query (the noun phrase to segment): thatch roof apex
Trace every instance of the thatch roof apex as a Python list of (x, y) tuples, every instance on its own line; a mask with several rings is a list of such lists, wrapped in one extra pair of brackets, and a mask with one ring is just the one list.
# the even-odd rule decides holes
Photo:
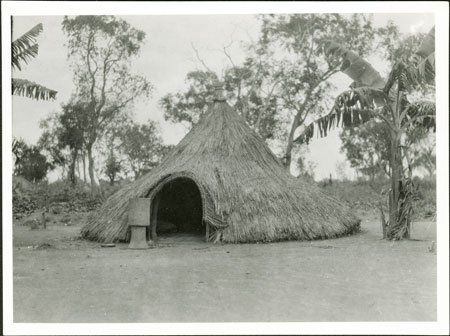
[(213, 101), (216, 102), (225, 102), (226, 100), (225, 96), (224, 95), (224, 84), (221, 82), (217, 81), (213, 84), (214, 90), (214, 97)]

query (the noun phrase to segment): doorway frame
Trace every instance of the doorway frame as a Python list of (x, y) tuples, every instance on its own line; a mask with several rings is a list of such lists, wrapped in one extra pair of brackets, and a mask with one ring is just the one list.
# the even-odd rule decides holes
[(150, 200), (150, 224), (149, 228), (147, 232), (147, 240), (152, 240), (156, 242), (158, 238), (157, 233), (157, 218), (159, 205), (161, 197), (160, 192), (167, 184), (177, 179), (182, 179), (182, 178), (190, 180), (195, 184), (200, 194), (202, 210), (202, 223), (205, 227), (205, 242), (208, 242), (210, 239), (210, 228), (209, 222), (205, 220), (206, 210), (205, 197), (205, 193), (204, 189), (197, 179), (190, 174), (182, 173), (178, 174), (174, 174), (168, 175), (160, 179), (156, 186), (151, 190), (147, 196)]

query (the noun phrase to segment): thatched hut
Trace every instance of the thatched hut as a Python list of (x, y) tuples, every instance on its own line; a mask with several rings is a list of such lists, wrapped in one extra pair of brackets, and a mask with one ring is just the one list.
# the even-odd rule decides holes
[(307, 240), (338, 237), (358, 230), (360, 222), (347, 207), (315, 186), (290, 175), (265, 143), (227, 103), (218, 93), (206, 114), (165, 158), (162, 163), (147, 174), (112, 195), (97, 212), (93, 214), (82, 230), (82, 237), (102, 242), (128, 241), (130, 235), (127, 223), (127, 209), (129, 200), (138, 197), (150, 198), (152, 230), (158, 231), (158, 222), (170, 221), (181, 231), (199, 231), (206, 235), (207, 240), (221, 241), (229, 243), (278, 241), (283, 240)]

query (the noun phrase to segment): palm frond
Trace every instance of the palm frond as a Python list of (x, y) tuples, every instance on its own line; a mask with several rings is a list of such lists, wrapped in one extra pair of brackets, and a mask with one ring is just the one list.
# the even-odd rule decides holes
[(418, 199), (419, 191), (418, 186), (414, 184), (413, 180), (409, 178), (405, 178), (401, 181), (400, 188), (400, 192), (399, 201), (397, 207), (395, 211), (396, 215), (396, 219), (395, 223), (388, 223), (389, 227), (390, 225), (389, 231), (388, 238), (394, 240), (401, 240), (406, 237), (410, 236), (412, 217), (414, 213), (414, 204)]
[(406, 112), (406, 117), (404, 123), (410, 126), (420, 126), (428, 130), (436, 131), (436, 107), (435, 102), (429, 101), (419, 101), (414, 103), (408, 104)]
[(401, 90), (406, 89), (408, 90), (414, 88), (424, 82), (427, 83), (434, 81), (435, 73), (435, 28), (433, 27), (427, 35), (423, 39), (415, 55), (412, 60), (400, 59), (393, 67), (389, 75), (385, 88), (385, 92), (389, 91), (395, 82), (398, 82), (399, 87)]
[(433, 26), (429, 33), (425, 36), (421, 43), (417, 52), (416, 53), (417, 57), (415, 66), (418, 78), (423, 80), (428, 83), (434, 81), (435, 73), (435, 27)]
[(406, 60), (402, 59), (395, 63), (389, 74), (388, 79), (384, 88), (384, 90), (387, 94), (391, 89), (396, 82), (398, 85), (400, 90), (409, 90), (417, 86), (420, 82), (420, 76), (416, 69), (412, 64), (408, 64)]
[(24, 96), (28, 98), (39, 100), (47, 100), (56, 98), (57, 91), (49, 89), (37, 83), (22, 79), (12, 78), (12, 95)]
[(29, 60), (35, 57), (38, 53), (39, 46), (36, 42), (37, 36), (42, 32), (43, 28), (42, 22), (40, 23), (18, 38), (12, 42), (12, 67), (21, 70), (21, 63), (23, 62), (28, 63)]
[(421, 70), (421, 73), (425, 73), (426, 67), (429, 66), (429, 71), (435, 71), (435, 53), (433, 52), (425, 58), (420, 62), (419, 63), (417, 67)]
[(430, 54), (425, 58), (419, 59), (416, 61), (417, 65), (415, 66), (415, 70), (417, 74), (418, 79), (422, 80), (426, 83), (432, 83), (434, 82), (435, 74), (435, 54), (434, 52)]
[(377, 88), (382, 88), (385, 84), (384, 80), (371, 64), (355, 53), (335, 42), (331, 41), (328, 41), (323, 45), (325, 56), (336, 58), (340, 65), (340, 71), (349, 76), (354, 82), (353, 87), (361, 87), (363, 86)]
[(422, 57), (422, 58), (426, 58), (435, 52), (435, 28), (433, 25), (433, 27), (429, 32), (424, 38), (422, 41), (416, 54)]
[(315, 133), (321, 137), (327, 136), (328, 131), (333, 127), (353, 127), (364, 123), (375, 117), (383, 108), (388, 102), (388, 98), (384, 92), (378, 88), (364, 87), (361, 87), (346, 91), (340, 94), (335, 100), (334, 106), (329, 113), (319, 118), (306, 127), (300, 135), (293, 141), (300, 144), (304, 143), (308, 144)]
[(26, 65), (32, 59), (37, 56), (39, 48), (38, 44), (34, 44), (27, 49), (25, 49), (21, 52), (12, 56), (12, 66), (17, 69), (22, 70), (21, 65), (23, 61)]
[(434, 80), (435, 70), (435, 26), (430, 31), (425, 37), (422, 41), (418, 51), (415, 53), (422, 58), (418, 63), (417, 67), (419, 75), (424, 78), (428, 81)]

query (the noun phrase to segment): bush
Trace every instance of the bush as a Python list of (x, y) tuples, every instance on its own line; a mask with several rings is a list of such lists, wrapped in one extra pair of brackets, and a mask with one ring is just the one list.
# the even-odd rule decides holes
[(19, 193), (13, 191), (12, 203), (13, 205), (13, 214), (29, 214), (33, 212), (39, 208), (36, 201), (32, 199), (30, 195)]
[(40, 193), (42, 197), (47, 197), (49, 205), (55, 204), (71, 212), (75, 211), (78, 212), (85, 212), (94, 210), (99, 207), (103, 200), (98, 195), (93, 195), (89, 186), (83, 182), (79, 182), (74, 185), (66, 181), (56, 181), (56, 182), (49, 184), (45, 187), (41, 188)]
[(23, 188), (19, 185), (13, 188), (13, 214), (29, 214), (39, 209), (46, 208), (50, 211), (55, 212), (59, 212), (63, 211), (68, 212), (86, 212), (94, 210), (99, 207), (104, 199), (103, 195), (93, 195), (90, 188), (87, 184), (80, 182), (76, 185), (72, 185), (66, 181), (58, 181), (48, 184), (43, 182), (34, 184), (27, 184), (27, 188)]
[(13, 196), (12, 198), (13, 214), (29, 214), (36, 210), (39, 206), (36, 201), (32, 196), (32, 192), (34, 188), (33, 183), (29, 182), (25, 178), (18, 176), (13, 176), (12, 185)]
[[(347, 203), (350, 207), (363, 210), (376, 210), (380, 204), (386, 204), (388, 193), (390, 186), (389, 181), (385, 179), (381, 179), (370, 182), (362, 180), (354, 181), (341, 181), (333, 180), (330, 185), (328, 178), (318, 183), (320, 187), (336, 197), (338, 199)], [(417, 199), (414, 203), (414, 219), (434, 217), (436, 210), (436, 181), (433, 179), (421, 179), (417, 177), (413, 180), (419, 191)]]
[(318, 183), (320, 187), (340, 200), (346, 203), (353, 208), (365, 210), (369, 210), (377, 207), (377, 206), (383, 198), (382, 192), (383, 186), (381, 185), (374, 185), (364, 181), (341, 181), (335, 180), (330, 184), (328, 180), (323, 181)]
[(422, 179), (414, 178), (414, 182), (418, 187), (418, 198), (415, 202), (415, 209), (416, 217), (424, 218), (428, 218), (436, 216), (436, 179)]

